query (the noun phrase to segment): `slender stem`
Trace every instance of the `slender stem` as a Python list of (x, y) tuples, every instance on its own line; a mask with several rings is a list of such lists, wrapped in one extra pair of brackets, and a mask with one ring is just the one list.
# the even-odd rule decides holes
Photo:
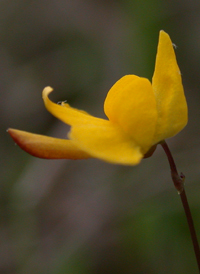
[(198, 263), (199, 271), (200, 273), (200, 251), (197, 236), (196, 234), (194, 225), (193, 220), (189, 206), (186, 194), (184, 189), (180, 195), (181, 199), (184, 209), (187, 219), (187, 220), (189, 227), (192, 240), (197, 262)]
[(198, 266), (199, 272), (200, 274), (200, 250), (196, 233), (194, 225), (193, 220), (189, 206), (187, 198), (184, 187), (184, 182), (185, 176), (181, 173), (180, 175), (178, 174), (176, 166), (174, 160), (167, 144), (165, 141), (163, 141), (160, 143), (164, 150), (167, 156), (170, 166), (172, 179), (174, 183), (174, 185), (180, 195), (182, 203), (187, 220), (193, 245), (194, 250)]

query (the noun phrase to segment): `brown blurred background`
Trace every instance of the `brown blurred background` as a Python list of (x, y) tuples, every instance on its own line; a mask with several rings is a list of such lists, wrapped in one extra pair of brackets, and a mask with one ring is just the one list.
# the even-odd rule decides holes
[(134, 74), (152, 79), (159, 30), (163, 29), (170, 34), (172, 40), (177, 46), (176, 53), (182, 76), (189, 108), (189, 124), (181, 133), (168, 142), (177, 164), (179, 171), (183, 171), (186, 176), (186, 189), (193, 214), (198, 236), (200, 239), (200, 129), (199, 125), (200, 105), (200, 2), (187, 0), (120, 0), (116, 1), (82, 0), (38, 0), (34, 1), (12, 0), (7, 1), (3, 0), (0, 4), (0, 50), (1, 138), (0, 147), (1, 151), (0, 218), (0, 274), (33, 274), (38, 273), (49, 274), (138, 273), (143, 274), (198, 273), (188, 230), (180, 200), (171, 181), (168, 163), (164, 152), (159, 148), (151, 158), (142, 161), (140, 165), (133, 167), (118, 166), (105, 163), (95, 159), (81, 161), (55, 160), (41, 160), (28, 155), (16, 146), (6, 132), (7, 127), (11, 127), (36, 133), (59, 137), (65, 137), (69, 128), (49, 114), (44, 107), (41, 96), (42, 89), (49, 84), (56, 89), (50, 98), (55, 101), (67, 100), (74, 107), (83, 109), (96, 116), (104, 118), (103, 101), (110, 87), (121, 77), (126, 74)]

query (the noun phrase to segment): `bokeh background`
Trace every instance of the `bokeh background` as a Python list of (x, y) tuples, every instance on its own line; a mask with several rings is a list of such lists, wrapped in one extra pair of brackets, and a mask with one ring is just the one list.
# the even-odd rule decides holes
[(188, 229), (180, 200), (172, 184), (167, 159), (162, 149), (158, 148), (153, 156), (134, 167), (111, 165), (95, 159), (79, 161), (37, 159), (25, 153), (16, 146), (5, 131), (9, 127), (57, 137), (65, 137), (69, 128), (49, 114), (44, 107), (41, 96), (42, 89), (48, 85), (53, 86), (55, 90), (51, 97), (55, 102), (66, 100), (73, 106), (85, 110), (98, 117), (105, 117), (103, 111), (103, 101), (110, 87), (121, 77), (126, 74), (134, 74), (152, 79), (159, 30), (163, 29), (170, 34), (171, 38), (177, 47), (176, 52), (179, 65), (181, 69), (189, 110), (189, 124), (182, 132), (168, 142), (177, 164), (179, 170), (186, 174), (186, 189), (198, 235), (200, 239), (200, 129), (199, 125), (200, 105), (200, 2), (196, 0), (121, 0), (116, 1), (94, 0), (8, 0), (1, 0), (0, 5), (0, 70), (1, 120), (0, 211), (0, 273), (5, 274), (33, 274), (37, 273), (50, 274), (147, 273), (151, 274), (186, 273), (198, 273)]

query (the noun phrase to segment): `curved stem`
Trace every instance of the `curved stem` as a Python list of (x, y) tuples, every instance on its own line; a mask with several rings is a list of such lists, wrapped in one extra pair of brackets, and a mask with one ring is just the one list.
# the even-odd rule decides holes
[(187, 220), (193, 245), (194, 250), (198, 266), (199, 272), (200, 274), (200, 250), (196, 233), (194, 225), (193, 220), (189, 206), (187, 198), (184, 187), (184, 181), (185, 177), (182, 173), (178, 174), (176, 166), (174, 160), (167, 144), (165, 141), (163, 141), (160, 143), (164, 150), (167, 156), (170, 166), (172, 179), (174, 183), (174, 185), (180, 195), (182, 203)]

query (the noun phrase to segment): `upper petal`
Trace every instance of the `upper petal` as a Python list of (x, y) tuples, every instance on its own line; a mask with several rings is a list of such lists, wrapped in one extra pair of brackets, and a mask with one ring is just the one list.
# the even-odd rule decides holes
[(48, 97), (49, 93), (50, 93), (54, 90), (50, 87), (45, 87), (42, 94), (45, 105), (45, 106), (50, 113), (65, 123), (72, 126), (75, 125), (81, 125), (90, 123), (94, 123), (98, 120), (102, 120), (102, 119), (94, 117), (90, 115), (84, 111), (80, 110), (78, 110), (69, 106), (67, 103), (57, 104), (51, 101)]
[(149, 149), (152, 144), (152, 140), (155, 133), (155, 128), (157, 120), (157, 112), (156, 105), (155, 96), (152, 89), (151, 83), (147, 79), (135, 76), (136, 75), (126, 75), (116, 82), (110, 90), (106, 98), (104, 105), (104, 109), (107, 116), (109, 120), (121, 127), (126, 133), (134, 139), (137, 144), (141, 146), (144, 153)]
[(100, 124), (92, 125), (84, 125), (76, 126), (72, 127), (72, 128), (68, 138), (72, 139), (76, 146), (96, 158), (98, 158), (111, 163), (127, 165), (135, 165), (139, 163), (143, 157), (139, 146), (135, 143), (133, 139), (129, 136), (117, 126), (113, 125), (112, 122), (104, 120), (104, 122)]
[(156, 128), (156, 132), (154, 138), (154, 144), (162, 140), (173, 136), (183, 129), (187, 123), (188, 117), (187, 105), (182, 84), (181, 75), (176, 59), (175, 53), (173, 47), (171, 40), (168, 34), (163, 31), (160, 31), (159, 41), (158, 45), (155, 68), (152, 84), (156, 99), (158, 112), (158, 120)]
[(37, 157), (47, 159), (86, 159), (91, 157), (88, 153), (84, 152), (78, 148), (76, 146), (73, 142), (74, 141), (69, 140), (54, 138), (36, 134), (14, 129), (8, 129), (8, 132), (16, 143), (24, 150), (30, 154)]

